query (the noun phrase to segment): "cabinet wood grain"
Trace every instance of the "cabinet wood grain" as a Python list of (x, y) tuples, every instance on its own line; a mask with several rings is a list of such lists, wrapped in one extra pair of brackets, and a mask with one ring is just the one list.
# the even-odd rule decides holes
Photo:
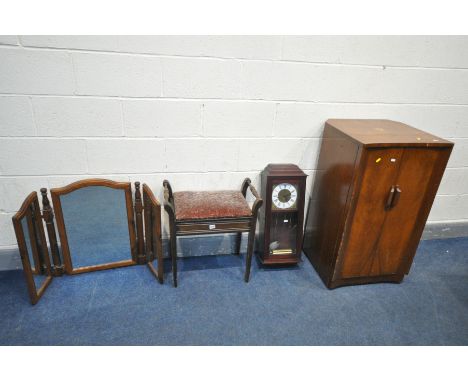
[(385, 120), (327, 120), (325, 127), (319, 157), (317, 173), (308, 208), (303, 250), (328, 288), (340, 286), (376, 282), (400, 282), (409, 271), (432, 204), (452, 149), (453, 143), (398, 122)]

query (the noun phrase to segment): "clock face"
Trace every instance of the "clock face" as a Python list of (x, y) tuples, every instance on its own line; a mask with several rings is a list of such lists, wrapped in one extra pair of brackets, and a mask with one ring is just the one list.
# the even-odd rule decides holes
[(286, 209), (290, 208), (294, 206), (296, 202), (298, 194), (295, 186), (291, 184), (287, 183), (282, 183), (275, 186), (272, 193), (272, 200), (275, 207), (279, 209)]

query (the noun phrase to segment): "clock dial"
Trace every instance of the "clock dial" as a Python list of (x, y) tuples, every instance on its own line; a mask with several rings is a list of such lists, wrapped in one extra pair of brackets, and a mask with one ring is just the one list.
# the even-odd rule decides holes
[(296, 202), (298, 194), (295, 186), (291, 184), (287, 183), (282, 183), (275, 186), (272, 193), (272, 199), (274, 206), (279, 209), (286, 209), (290, 208), (294, 206)]

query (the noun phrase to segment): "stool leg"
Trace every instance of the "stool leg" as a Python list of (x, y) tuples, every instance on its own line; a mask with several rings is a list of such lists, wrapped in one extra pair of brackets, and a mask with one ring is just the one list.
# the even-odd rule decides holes
[(245, 272), (244, 281), (247, 282), (249, 281), (251, 265), (254, 243), (256, 227), (256, 221), (254, 221), (249, 232), (248, 241), (247, 251), (246, 264), (246, 268)]
[(242, 232), (240, 232), (236, 234), (235, 250), (235, 254), (238, 255), (240, 255), (240, 251), (242, 235)]
[(172, 264), (173, 282), (174, 287), (177, 287), (177, 243), (176, 241), (177, 239), (175, 231), (175, 226), (174, 222), (170, 222), (170, 251)]

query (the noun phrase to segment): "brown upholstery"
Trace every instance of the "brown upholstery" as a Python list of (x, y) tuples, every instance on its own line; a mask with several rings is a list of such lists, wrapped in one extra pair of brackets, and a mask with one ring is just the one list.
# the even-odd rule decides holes
[(176, 220), (208, 219), (216, 218), (248, 217), (252, 216), (251, 209), (240, 191), (204, 191), (198, 192), (184, 191), (182, 192), (176, 192), (173, 194), (175, 209), (175, 216)]

